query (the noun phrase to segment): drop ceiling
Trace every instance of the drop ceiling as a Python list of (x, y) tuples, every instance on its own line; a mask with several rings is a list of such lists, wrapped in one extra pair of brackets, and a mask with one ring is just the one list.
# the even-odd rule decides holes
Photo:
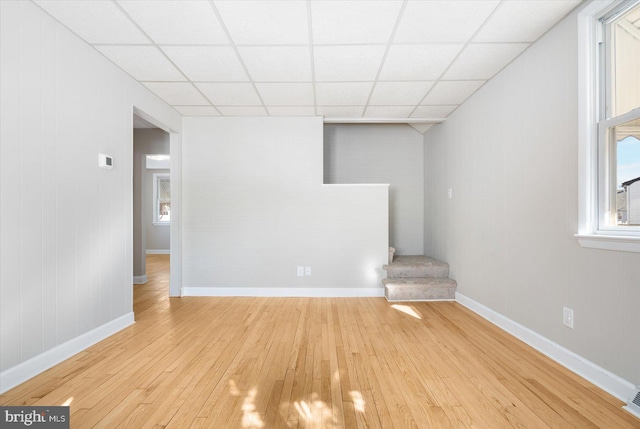
[(436, 123), (442, 120), (576, 6), (581, 0), (534, 0), (470, 1), (392, 0), (388, 1), (308, 0), (192, 0), (36, 0), (35, 3), (182, 114), (188, 116), (270, 116), (321, 115), (328, 121), (384, 121)]

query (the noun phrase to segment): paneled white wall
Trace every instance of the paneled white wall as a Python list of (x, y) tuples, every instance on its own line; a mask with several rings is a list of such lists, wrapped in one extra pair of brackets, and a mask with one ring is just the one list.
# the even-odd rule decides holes
[[(214, 294), (231, 293), (242, 288), (271, 288), (270, 294), (295, 294), (304, 289), (318, 288), (350, 290), (372, 288), (382, 291), (383, 264), (387, 261), (388, 231), (388, 185), (323, 185), (322, 154), (322, 118), (275, 118), (184, 118), (183, 129), (183, 283), (189, 294)], [(297, 277), (296, 266), (312, 267), (312, 276)]]
[[(29, 1), (0, 1), (0, 305), (0, 370), (4, 371), (132, 312), (132, 118), (134, 105), (179, 133), (181, 126), (181, 116)], [(98, 152), (114, 156), (114, 169), (109, 171), (98, 168)]]
[(423, 171), (423, 136), (408, 125), (398, 124), (357, 125), (336, 124), (324, 126), (324, 181), (331, 184), (344, 183), (389, 183), (389, 244), (395, 247), (397, 254), (406, 255), (423, 254), (423, 244), (424, 176)]
[[(640, 343), (637, 332), (640, 309), (640, 254), (581, 248), (574, 237), (578, 227), (578, 98), (577, 22), (575, 11), (548, 33), (450, 116), (445, 123), (435, 127), (425, 135), (425, 253), (451, 263), (451, 277), (457, 280), (459, 292), (538, 333), (633, 383), (640, 384)], [(562, 325), (562, 306), (571, 307), (575, 313), (575, 330)], [(446, 198), (448, 188), (453, 188), (453, 199)]]

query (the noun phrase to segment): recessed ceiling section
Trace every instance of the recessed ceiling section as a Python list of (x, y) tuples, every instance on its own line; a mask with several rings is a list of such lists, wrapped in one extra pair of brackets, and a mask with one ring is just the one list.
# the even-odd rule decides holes
[(307, 1), (273, 1), (269, 0), (249, 1), (231, 1), (224, 0), (213, 2), (220, 14), (233, 42), (238, 45), (282, 45), (309, 44)]
[(34, 2), (84, 40), (91, 44), (141, 44), (150, 43), (149, 39), (136, 26), (120, 9), (117, 4), (109, 0), (80, 1), (76, 0), (38, 0)]
[(229, 44), (229, 41), (210, 3), (206, 1), (182, 1), (168, 0), (152, 1), (148, 0), (142, 1), (119, 0), (118, 4), (142, 29), (156, 44), (186, 44), (193, 45), (216, 44)]
[(399, 1), (377, 1), (373, 3), (364, 1), (334, 1), (313, 1), (309, 3), (311, 7), (313, 27), (313, 43), (319, 45), (330, 44), (386, 44), (389, 40), (403, 3)]
[(126, 72), (139, 81), (186, 81), (185, 77), (162, 53), (156, 46), (131, 46), (123, 45), (119, 46), (105, 45), (106, 46), (95, 46), (103, 54)]
[(98, 50), (107, 58), (185, 116), (299, 116), (320, 115), (335, 121), (346, 118), (360, 121), (395, 120), (414, 123), (445, 118), (581, 2), (575, 0), (34, 0), (37, 5)]

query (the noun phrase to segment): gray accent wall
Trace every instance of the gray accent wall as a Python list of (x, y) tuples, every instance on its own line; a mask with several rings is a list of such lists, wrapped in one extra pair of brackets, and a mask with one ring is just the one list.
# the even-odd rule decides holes
[[(640, 309), (640, 254), (582, 248), (574, 237), (578, 230), (578, 104), (577, 18), (574, 11), (455, 111), (443, 124), (434, 127), (425, 134), (425, 249), (427, 254), (450, 263), (451, 277), (458, 281), (458, 292), (521, 324), (634, 384), (640, 384), (640, 343), (637, 332)], [(562, 306), (574, 309), (575, 329), (570, 329), (562, 325)], [(446, 197), (449, 188), (453, 189), (453, 199)]]
[[(19, 1), (0, 1), (0, 213), (0, 371), (4, 371), (132, 313), (132, 183), (133, 135), (132, 118), (134, 106), (178, 132), (182, 129), (180, 115), (31, 2)], [(110, 154), (115, 162), (112, 170), (98, 169), (98, 153)]]
[(169, 173), (170, 170), (162, 169), (146, 169), (146, 154), (170, 154), (169, 134), (158, 128), (134, 129), (134, 215), (134, 222), (133, 226), (134, 232), (134, 276), (145, 276), (146, 249), (170, 251), (170, 225), (153, 225), (153, 173)]
[(376, 124), (358, 125), (333, 124), (324, 126), (324, 183), (337, 184), (389, 183), (389, 243), (396, 248), (396, 253), (402, 255), (423, 254), (423, 219), (424, 201), (423, 136), (410, 126), (399, 124)]

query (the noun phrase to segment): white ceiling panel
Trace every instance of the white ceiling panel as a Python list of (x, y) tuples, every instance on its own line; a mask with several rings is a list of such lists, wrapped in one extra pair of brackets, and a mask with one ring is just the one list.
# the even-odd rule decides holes
[(449, 1), (445, 0), (437, 1), (431, 1), (409, 0), (400, 22), (393, 42), (398, 43), (466, 43), (500, 2), (497, 1)]
[(158, 1), (140, 1), (120, 0), (118, 4), (129, 14), (156, 44), (228, 44), (229, 41), (210, 3), (205, 1), (166, 0)]
[(408, 118), (415, 106), (368, 106), (364, 113), (364, 117), (383, 118)]
[(377, 82), (371, 96), (370, 105), (409, 105), (414, 106), (420, 103), (420, 102), (430, 88), (433, 86), (434, 82), (428, 81), (424, 82)]
[(571, 10), (579, 4), (580, 0), (565, 1), (561, 0), (520, 0), (516, 1), (506, 1), (502, 3), (496, 12), (476, 36), (473, 42), (533, 42)]
[(186, 79), (162, 53), (159, 49), (154, 46), (134, 46), (122, 45), (118, 46), (108, 45), (95, 47), (113, 62), (136, 79), (140, 81), (185, 81)]
[(369, 97), (374, 82), (337, 82), (335, 83), (316, 83), (316, 100), (319, 105), (332, 106), (338, 106), (343, 105), (352, 106), (365, 105)]
[(386, 44), (389, 40), (403, 2), (397, 1), (374, 1), (370, 2), (362, 1), (310, 1), (312, 13), (313, 31), (313, 44), (368, 44), (375, 43)]
[(410, 117), (419, 118), (445, 118), (459, 106), (457, 105), (444, 105), (440, 106), (418, 106), (414, 112)]
[(269, 0), (251, 1), (223, 1), (214, 2), (229, 32), (234, 43), (238, 45), (302, 44), (309, 43), (309, 35), (307, 11), (307, 5), (305, 1), (273, 1)]
[(315, 116), (315, 107), (311, 106), (267, 106), (267, 109), (270, 115), (275, 116)]
[(391, 46), (384, 63), (380, 76), (380, 80), (388, 80), (392, 81), (407, 80), (435, 80), (439, 78), (460, 51), (465, 46), (462, 44), (421, 44), (417, 45), (395, 45)]
[(249, 79), (234, 49), (230, 47), (210, 46), (163, 46), (162, 49), (167, 55), (183, 72), (191, 81), (248, 81)]
[(193, 84), (184, 82), (143, 82), (144, 85), (166, 102), (171, 105), (177, 105), (186, 106), (190, 105), (194, 106), (203, 105), (210, 105), (210, 104), (203, 95), (194, 88)]
[(246, 106), (263, 105), (252, 84), (248, 83), (197, 83), (196, 85), (214, 105), (237, 106)]
[(265, 108), (261, 106), (217, 106), (224, 116), (266, 116), (267, 112)]
[(362, 117), (363, 112), (365, 106), (317, 106), (317, 114), (321, 116), (332, 118), (358, 118)]
[(37, 4), (86, 41), (92, 44), (123, 44), (150, 43), (149, 39), (130, 21), (112, 1), (106, 0), (85, 1), (81, 0), (60, 0), (56, 1), (38, 0)]
[(257, 83), (256, 86), (265, 104), (269, 106), (285, 106), (289, 105), (298, 106), (314, 106), (313, 85), (310, 83)]
[(461, 104), (479, 88), (485, 81), (439, 81), (433, 88), (421, 104), (426, 105), (444, 105)]
[(320, 46), (314, 48), (314, 55), (315, 75), (316, 81), (373, 81), (376, 77), (378, 71), (385, 51), (385, 45), (363, 45), (357, 46), (353, 45), (351, 46)]
[(242, 47), (238, 48), (242, 58), (252, 79), (257, 82), (305, 81), (309, 83), (312, 79), (310, 51), (308, 47)]
[(470, 44), (466, 48), (453, 64), (442, 79), (453, 80), (489, 79), (492, 77), (519, 55), (530, 45), (518, 42), (517, 44)]
[(213, 106), (175, 106), (173, 107), (184, 116), (221, 116), (220, 112)]

